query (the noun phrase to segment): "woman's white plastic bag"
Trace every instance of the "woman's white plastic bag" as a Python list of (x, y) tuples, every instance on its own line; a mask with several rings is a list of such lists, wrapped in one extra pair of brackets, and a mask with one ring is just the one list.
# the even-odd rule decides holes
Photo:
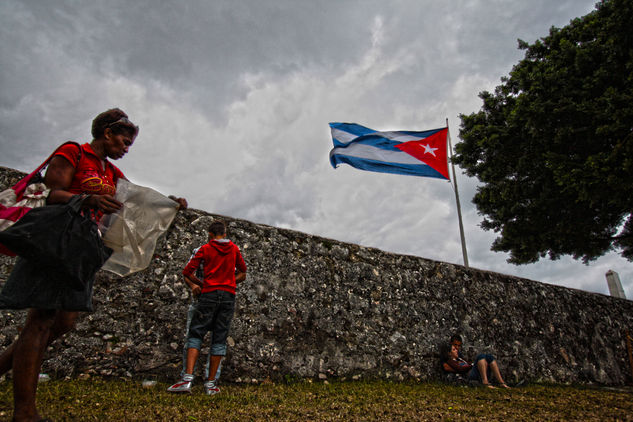
[(153, 256), (158, 237), (166, 231), (177, 213), (180, 204), (150, 188), (136, 185), (124, 179), (119, 179), (115, 198), (125, 205), (117, 213), (106, 215), (100, 221), (99, 228), (103, 236), (104, 244), (114, 250), (109, 259), (102, 268), (120, 276), (124, 276), (144, 269), (148, 267)]

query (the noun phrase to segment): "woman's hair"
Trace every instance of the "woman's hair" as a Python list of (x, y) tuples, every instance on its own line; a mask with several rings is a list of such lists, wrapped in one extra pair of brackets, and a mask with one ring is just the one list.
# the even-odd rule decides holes
[(226, 234), (226, 227), (223, 221), (215, 221), (210, 225), (208, 230), (211, 234), (215, 236), (224, 235)]
[(450, 358), (451, 348), (451, 344), (442, 342), (439, 347), (440, 356), (441, 362), (444, 362)]
[(127, 134), (135, 138), (138, 134), (138, 126), (134, 125), (128, 118), (128, 115), (119, 108), (113, 108), (101, 113), (93, 119), (91, 133), (94, 139), (96, 139), (103, 136), (106, 129), (110, 127), (114, 134)]

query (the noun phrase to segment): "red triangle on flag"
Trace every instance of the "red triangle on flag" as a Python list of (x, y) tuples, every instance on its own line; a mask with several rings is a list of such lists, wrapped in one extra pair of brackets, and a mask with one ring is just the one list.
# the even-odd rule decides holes
[(425, 138), (413, 141), (403, 142), (395, 147), (423, 162), (438, 172), (447, 179), (449, 179), (447, 160), (447, 127)]

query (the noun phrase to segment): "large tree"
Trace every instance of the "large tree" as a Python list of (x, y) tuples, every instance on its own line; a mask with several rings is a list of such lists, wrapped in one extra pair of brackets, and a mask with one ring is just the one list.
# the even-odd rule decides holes
[(471, 176), (475, 176), (482, 182), (473, 200), (484, 219), (481, 227), (500, 234), (493, 243), (492, 250), (510, 252), (509, 262), (517, 264), (530, 263), (548, 255), (552, 260), (566, 254), (587, 262), (615, 249), (630, 261), (633, 257), (633, 0), (606, 0), (596, 5), (596, 10), (562, 28), (551, 28), (549, 35), (531, 45), (519, 39), (519, 48), (525, 50), (525, 56), (494, 91), (479, 93), (484, 105), (479, 112), (461, 116), (460, 139), (453, 160)]

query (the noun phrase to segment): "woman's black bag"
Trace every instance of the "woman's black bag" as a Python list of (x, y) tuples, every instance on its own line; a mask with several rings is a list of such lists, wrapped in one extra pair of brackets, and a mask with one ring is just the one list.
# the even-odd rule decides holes
[(73, 289), (80, 290), (84, 288), (86, 282), (92, 278), (110, 256), (113, 251), (104, 245), (95, 222), (80, 213), (81, 207), (86, 195), (74, 195), (68, 203), (48, 205), (32, 209), (16, 223), (0, 233), (0, 242), (16, 254), (37, 265), (44, 267), (56, 279), (63, 280)]

